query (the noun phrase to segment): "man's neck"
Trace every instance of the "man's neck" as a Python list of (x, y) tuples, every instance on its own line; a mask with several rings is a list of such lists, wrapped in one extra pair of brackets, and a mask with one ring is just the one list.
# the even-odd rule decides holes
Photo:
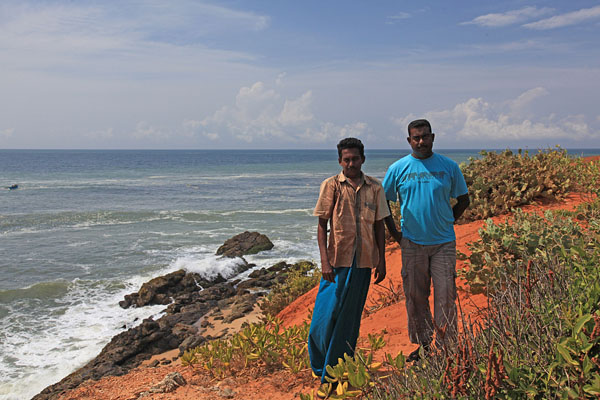
[(351, 185), (356, 188), (360, 185), (361, 182), (363, 177), (363, 173), (362, 172), (356, 177), (352, 178), (344, 175)]
[(426, 155), (421, 155), (414, 152), (411, 155), (415, 158), (420, 160), (424, 160), (429, 158), (433, 156), (434, 153), (432, 151), (430, 154)]

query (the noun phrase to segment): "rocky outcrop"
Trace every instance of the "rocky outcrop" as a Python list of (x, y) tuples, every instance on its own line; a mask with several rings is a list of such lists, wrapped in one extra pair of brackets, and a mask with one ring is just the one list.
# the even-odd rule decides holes
[[(201, 279), (198, 275), (180, 270), (151, 280), (145, 283), (138, 292), (127, 296), (122, 306), (154, 304), (167, 295), (171, 302), (165, 310), (165, 315), (156, 320), (148, 318), (139, 325), (118, 334), (105, 346), (97, 357), (56, 384), (48, 387), (33, 398), (37, 400), (57, 398), (61, 393), (74, 388), (89, 379), (97, 380), (104, 376), (113, 375), (123, 375), (154, 355), (178, 348), (181, 356), (185, 350), (199, 345), (212, 338), (202, 336), (200, 320), (210, 312), (214, 314), (226, 308), (231, 312), (221, 318), (226, 322), (231, 322), (252, 311), (260, 296), (266, 293), (265, 289), (284, 280), (288, 270), (295, 266), (282, 262), (267, 269), (263, 268), (251, 273), (252, 278), (245, 281), (225, 282), (221, 276), (210, 281)], [(246, 264), (243, 268), (254, 267)]]
[[(118, 304), (123, 308), (127, 308), (132, 306), (137, 307), (160, 304), (166, 305), (185, 295), (194, 293), (219, 283), (226, 282), (226, 279), (219, 274), (214, 278), (210, 280), (205, 279), (196, 273), (187, 273), (182, 269), (177, 271), (161, 276), (155, 278), (143, 284), (139, 291), (125, 296), (125, 299)], [(242, 259), (243, 262), (239, 265), (236, 275), (243, 272), (252, 266)]]
[(122, 375), (152, 356), (179, 347), (187, 337), (197, 335), (198, 329), (193, 325), (210, 310), (216, 307), (219, 300), (225, 297), (235, 296), (236, 290), (230, 283), (218, 283), (207, 289), (190, 293), (183, 299), (178, 298), (166, 309), (166, 314), (156, 321), (151, 318), (146, 319), (139, 325), (115, 336), (102, 350), (98, 356), (81, 368), (54, 385), (48, 387), (35, 397), (36, 400), (56, 398), (62, 392), (75, 388), (88, 379), (97, 380), (104, 376), (111, 375)]
[(244, 255), (256, 254), (258, 252), (272, 249), (274, 246), (267, 236), (258, 232), (250, 232), (246, 231), (229, 239), (220, 247), (218, 249), (216, 253), (218, 255), (222, 255), (226, 257), (240, 257)]

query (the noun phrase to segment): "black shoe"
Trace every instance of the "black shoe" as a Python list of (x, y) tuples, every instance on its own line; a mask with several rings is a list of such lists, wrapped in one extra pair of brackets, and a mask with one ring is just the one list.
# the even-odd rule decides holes
[(406, 360), (408, 362), (415, 362), (420, 360), (421, 358), (421, 349), (423, 349), (423, 355), (425, 355), (429, 352), (430, 346), (428, 345), (422, 345), (417, 348), (417, 349), (410, 353)]

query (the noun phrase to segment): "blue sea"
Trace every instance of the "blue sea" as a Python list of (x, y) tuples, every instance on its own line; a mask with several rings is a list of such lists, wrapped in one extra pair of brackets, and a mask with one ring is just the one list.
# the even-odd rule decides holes
[[(316, 239), (316, 219), (310, 214), (317, 198), (320, 181), (340, 171), (336, 150), (154, 151), (0, 150), (0, 336), (0, 399), (23, 399), (31, 397), (92, 359), (113, 336), (152, 315), (158, 317), (164, 305), (124, 310), (117, 305), (124, 295), (138, 290), (142, 283), (154, 277), (183, 268), (210, 277), (220, 273), (230, 279), (239, 260), (222, 260), (215, 256), (216, 249), (229, 237), (247, 230), (265, 233), (276, 244), (272, 250), (245, 258), (259, 267), (269, 266), (279, 261), (319, 260)], [(388, 166), (409, 150), (369, 150), (362, 170), (381, 180)], [(460, 163), (478, 155), (475, 150), (438, 150)], [(600, 149), (569, 150), (575, 156), (600, 154)], [(16, 191), (5, 188), (14, 184), (20, 185)]]

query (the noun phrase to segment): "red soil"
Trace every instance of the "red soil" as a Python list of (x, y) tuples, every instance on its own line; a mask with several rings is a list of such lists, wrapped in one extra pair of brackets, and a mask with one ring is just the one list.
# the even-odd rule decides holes
[[(59, 398), (63, 400), (86, 399), (137, 399), (139, 394), (161, 381), (168, 373), (178, 371), (187, 379), (187, 384), (170, 393), (150, 395), (152, 399), (211, 399), (228, 398), (252, 400), (267, 399), (289, 399), (298, 398), (297, 393), (307, 393), (318, 387), (318, 380), (312, 377), (309, 371), (294, 375), (286, 371), (280, 371), (264, 376), (253, 376), (252, 370), (243, 376), (228, 378), (220, 382), (213, 380), (204, 372), (179, 365), (168, 365), (155, 368), (139, 367), (120, 377), (107, 377), (95, 382), (89, 382)], [(386, 346), (384, 351), (395, 356), (400, 351), (407, 354), (417, 347), (408, 340), (405, 304), (400, 302), (377, 311), (363, 317), (359, 345), (364, 344), (368, 334), (385, 332)], [(287, 307), (278, 315), (286, 326), (302, 323), (307, 317), (309, 311), (313, 306), (317, 289), (314, 288)], [(386, 256), (388, 273), (383, 285), (401, 288), (401, 251), (396, 243), (388, 245)], [(462, 310), (462, 315), (472, 319), (481, 317), (478, 311), (486, 307), (486, 298), (482, 295), (473, 296), (460, 289), (465, 284), (459, 280), (459, 304)], [(457, 241), (457, 250), (469, 255), (467, 243), (478, 240), (478, 229), (484, 224), (483, 220), (455, 226)], [(542, 212), (549, 209), (573, 209), (584, 200), (581, 195), (571, 194), (564, 201), (523, 207), (526, 212)], [(372, 287), (370, 291), (367, 306), (374, 304), (381, 288)], [(462, 268), (464, 264), (460, 259), (457, 263), (457, 268)], [(494, 221), (503, 221), (506, 217), (495, 217)], [(233, 397), (224, 397), (229, 393)]]

